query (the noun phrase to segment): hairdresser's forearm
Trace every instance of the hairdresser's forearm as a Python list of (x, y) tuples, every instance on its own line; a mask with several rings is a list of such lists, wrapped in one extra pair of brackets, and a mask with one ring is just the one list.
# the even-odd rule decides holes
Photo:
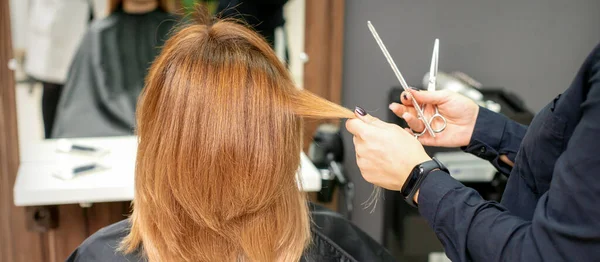
[(508, 119), (506, 116), (496, 113), (484, 108), (480, 109), (469, 145), (462, 148), (463, 150), (488, 161), (502, 173), (508, 175), (512, 169), (513, 163), (523, 138), (527, 129), (527, 127)]
[[(514, 163), (509, 159), (507, 155), (502, 155), (498, 158), (502, 161), (508, 165), (512, 167), (514, 166)], [(418, 198), (420, 190), (419, 188), (415, 194), (413, 200), (414, 198), (415, 203), (418, 203)]]

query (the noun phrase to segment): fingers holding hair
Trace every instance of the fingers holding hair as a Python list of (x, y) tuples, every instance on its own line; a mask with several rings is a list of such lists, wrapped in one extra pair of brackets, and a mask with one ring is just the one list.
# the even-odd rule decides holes
[(353, 135), (359, 139), (362, 140), (366, 138), (370, 128), (369, 124), (360, 119), (356, 118), (355, 119), (351, 119), (347, 120), (345, 125), (347, 130)]
[(365, 111), (362, 107), (357, 106), (354, 112), (357, 119), (349, 119), (346, 123), (346, 129), (351, 133), (361, 139), (365, 139), (367, 137), (372, 133), (376, 133), (378, 128), (388, 128), (388, 123), (384, 122), (377, 118), (372, 116)]
[(357, 117), (359, 119), (370, 125), (377, 127), (384, 128), (386, 128), (388, 124), (387, 123), (382, 121), (376, 117), (374, 117), (369, 114), (361, 107), (357, 106), (356, 108), (355, 106), (355, 114)]

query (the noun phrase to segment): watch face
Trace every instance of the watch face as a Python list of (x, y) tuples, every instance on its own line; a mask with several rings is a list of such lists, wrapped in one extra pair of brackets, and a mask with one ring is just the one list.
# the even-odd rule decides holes
[(409, 176), (409, 177), (402, 189), (402, 192), (401, 192), (404, 197), (407, 197), (410, 193), (412, 189), (413, 189), (419, 178), (420, 174), (424, 173), (423, 172), (423, 168), (420, 164), (417, 168), (413, 169), (413, 170)]

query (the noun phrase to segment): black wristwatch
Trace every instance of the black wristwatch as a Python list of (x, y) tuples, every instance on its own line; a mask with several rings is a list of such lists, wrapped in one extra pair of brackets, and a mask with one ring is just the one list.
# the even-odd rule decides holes
[(413, 207), (418, 207), (418, 205), (414, 200), (414, 196), (420, 187), (421, 183), (425, 178), (432, 170), (439, 169), (448, 173), (449, 173), (448, 169), (438, 160), (433, 156), (432, 160), (424, 162), (414, 167), (404, 184), (401, 190), (401, 192), (406, 202)]

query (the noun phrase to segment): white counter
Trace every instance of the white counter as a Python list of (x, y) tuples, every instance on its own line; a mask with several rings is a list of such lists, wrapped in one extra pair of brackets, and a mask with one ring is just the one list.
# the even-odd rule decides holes
[[(69, 140), (76, 144), (98, 147), (108, 149), (109, 153), (102, 157), (92, 157), (81, 154), (67, 154), (57, 152), (57, 140), (47, 140), (40, 142), (25, 144), (21, 145), (21, 162), (14, 187), (14, 205), (19, 206), (31, 206), (65, 204), (88, 204), (101, 202), (122, 201), (129, 201), (133, 199), (134, 191), (134, 172), (137, 144), (137, 137), (111, 137), (107, 138), (87, 138)], [(304, 191), (314, 192), (321, 189), (321, 180), (319, 172), (306, 155), (302, 152), (301, 167), (298, 178)], [(83, 174), (69, 180), (62, 180), (52, 175), (61, 168), (98, 161), (110, 167), (109, 169)]]

